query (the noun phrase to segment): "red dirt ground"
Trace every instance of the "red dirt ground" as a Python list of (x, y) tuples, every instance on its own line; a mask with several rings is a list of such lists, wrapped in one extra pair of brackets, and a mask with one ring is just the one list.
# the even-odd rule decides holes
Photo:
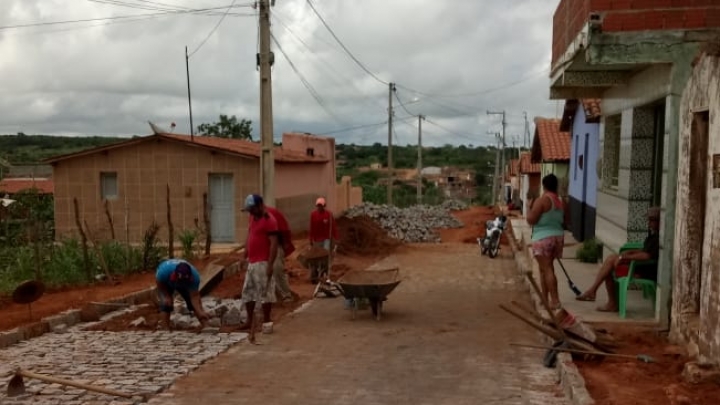
[[(469, 210), (459, 211), (452, 212), (454, 216), (464, 223), (465, 227), (454, 229), (438, 229), (442, 242), (471, 243), (477, 243), (477, 238), (485, 235), (485, 222), (489, 220), (494, 220), (497, 215), (501, 212), (493, 207), (471, 207)], [(511, 226), (508, 220), (508, 226), (501, 238), (501, 244), (507, 245), (509, 242), (507, 238), (508, 231), (511, 231)]]
[(585, 379), (588, 390), (598, 405), (714, 405), (720, 403), (720, 385), (710, 384), (693, 385), (683, 381), (681, 374), (684, 364), (689, 361), (678, 347), (670, 344), (665, 337), (647, 327), (611, 324), (613, 325), (596, 325), (596, 327), (607, 329), (622, 345), (618, 348), (617, 353), (634, 355), (645, 354), (653, 357), (656, 363), (645, 363), (635, 360), (608, 358), (601, 362), (576, 362)]

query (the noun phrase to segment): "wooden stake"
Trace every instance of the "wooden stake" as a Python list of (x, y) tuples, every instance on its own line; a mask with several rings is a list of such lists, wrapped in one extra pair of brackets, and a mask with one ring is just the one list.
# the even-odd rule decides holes
[(83, 228), (80, 217), (79, 212), (79, 207), (77, 198), (73, 198), (74, 212), (76, 225), (80, 234), (81, 238), (83, 254), (83, 260), (85, 272), (87, 277), (88, 281), (92, 281), (92, 273), (90, 267), (88, 247), (87, 236)]
[(110, 229), (111, 235), (111, 239), (114, 240), (116, 239), (114, 226), (114, 222), (111, 213), (110, 214), (109, 202), (106, 198), (104, 201), (104, 207), (106, 218), (107, 218)]
[(168, 254), (169, 258), (174, 258), (174, 227), (172, 223), (171, 214), (170, 189), (169, 183), (166, 186), (166, 198), (167, 212), (168, 234)]
[(98, 244), (96, 239), (92, 235), (89, 229), (90, 229), (86, 221), (85, 222), (85, 228), (93, 248), (107, 277), (107, 281), (110, 282), (113, 280), (110, 270), (105, 259), (101, 248)]
[(208, 256), (210, 255), (211, 245), (211, 224), (209, 216), (208, 208), (208, 194), (203, 192), (203, 220), (205, 229), (206, 237), (204, 251), (205, 255)]

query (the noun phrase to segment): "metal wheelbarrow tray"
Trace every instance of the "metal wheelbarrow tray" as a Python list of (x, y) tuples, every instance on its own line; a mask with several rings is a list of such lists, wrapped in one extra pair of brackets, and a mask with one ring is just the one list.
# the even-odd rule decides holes
[(353, 316), (354, 320), (358, 307), (358, 299), (367, 299), (370, 303), (373, 314), (380, 321), (383, 303), (391, 292), (398, 286), (401, 281), (398, 268), (379, 270), (353, 271), (349, 272), (339, 279), (338, 283), (343, 294), (346, 299), (354, 299)]

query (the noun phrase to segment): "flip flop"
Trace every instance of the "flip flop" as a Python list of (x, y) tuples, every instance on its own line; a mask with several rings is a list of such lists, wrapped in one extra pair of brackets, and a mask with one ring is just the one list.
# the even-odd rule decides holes
[(575, 299), (579, 301), (589, 302), (593, 302), (597, 299), (595, 297), (591, 297), (582, 295), (578, 296)]

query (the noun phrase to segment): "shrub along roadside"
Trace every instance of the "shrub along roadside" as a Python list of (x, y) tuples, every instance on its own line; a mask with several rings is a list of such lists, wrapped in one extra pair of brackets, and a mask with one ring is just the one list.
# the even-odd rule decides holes
[[(78, 240), (70, 238), (55, 244), (46, 243), (41, 245), (40, 252), (40, 272), (42, 280), (48, 288), (87, 284), (87, 276), (84, 270), (82, 246)], [(5, 295), (12, 292), (20, 282), (36, 278), (36, 263), (34, 250), (32, 246), (20, 246), (0, 248), (0, 295)], [(126, 245), (116, 241), (108, 241), (100, 245), (100, 251), (112, 275), (124, 275), (142, 272), (146, 268), (143, 264), (143, 247), (135, 247)], [(93, 276), (104, 275), (100, 259), (92, 248), (89, 252), (89, 259)], [(159, 258), (152, 256), (152, 262), (156, 265)]]

